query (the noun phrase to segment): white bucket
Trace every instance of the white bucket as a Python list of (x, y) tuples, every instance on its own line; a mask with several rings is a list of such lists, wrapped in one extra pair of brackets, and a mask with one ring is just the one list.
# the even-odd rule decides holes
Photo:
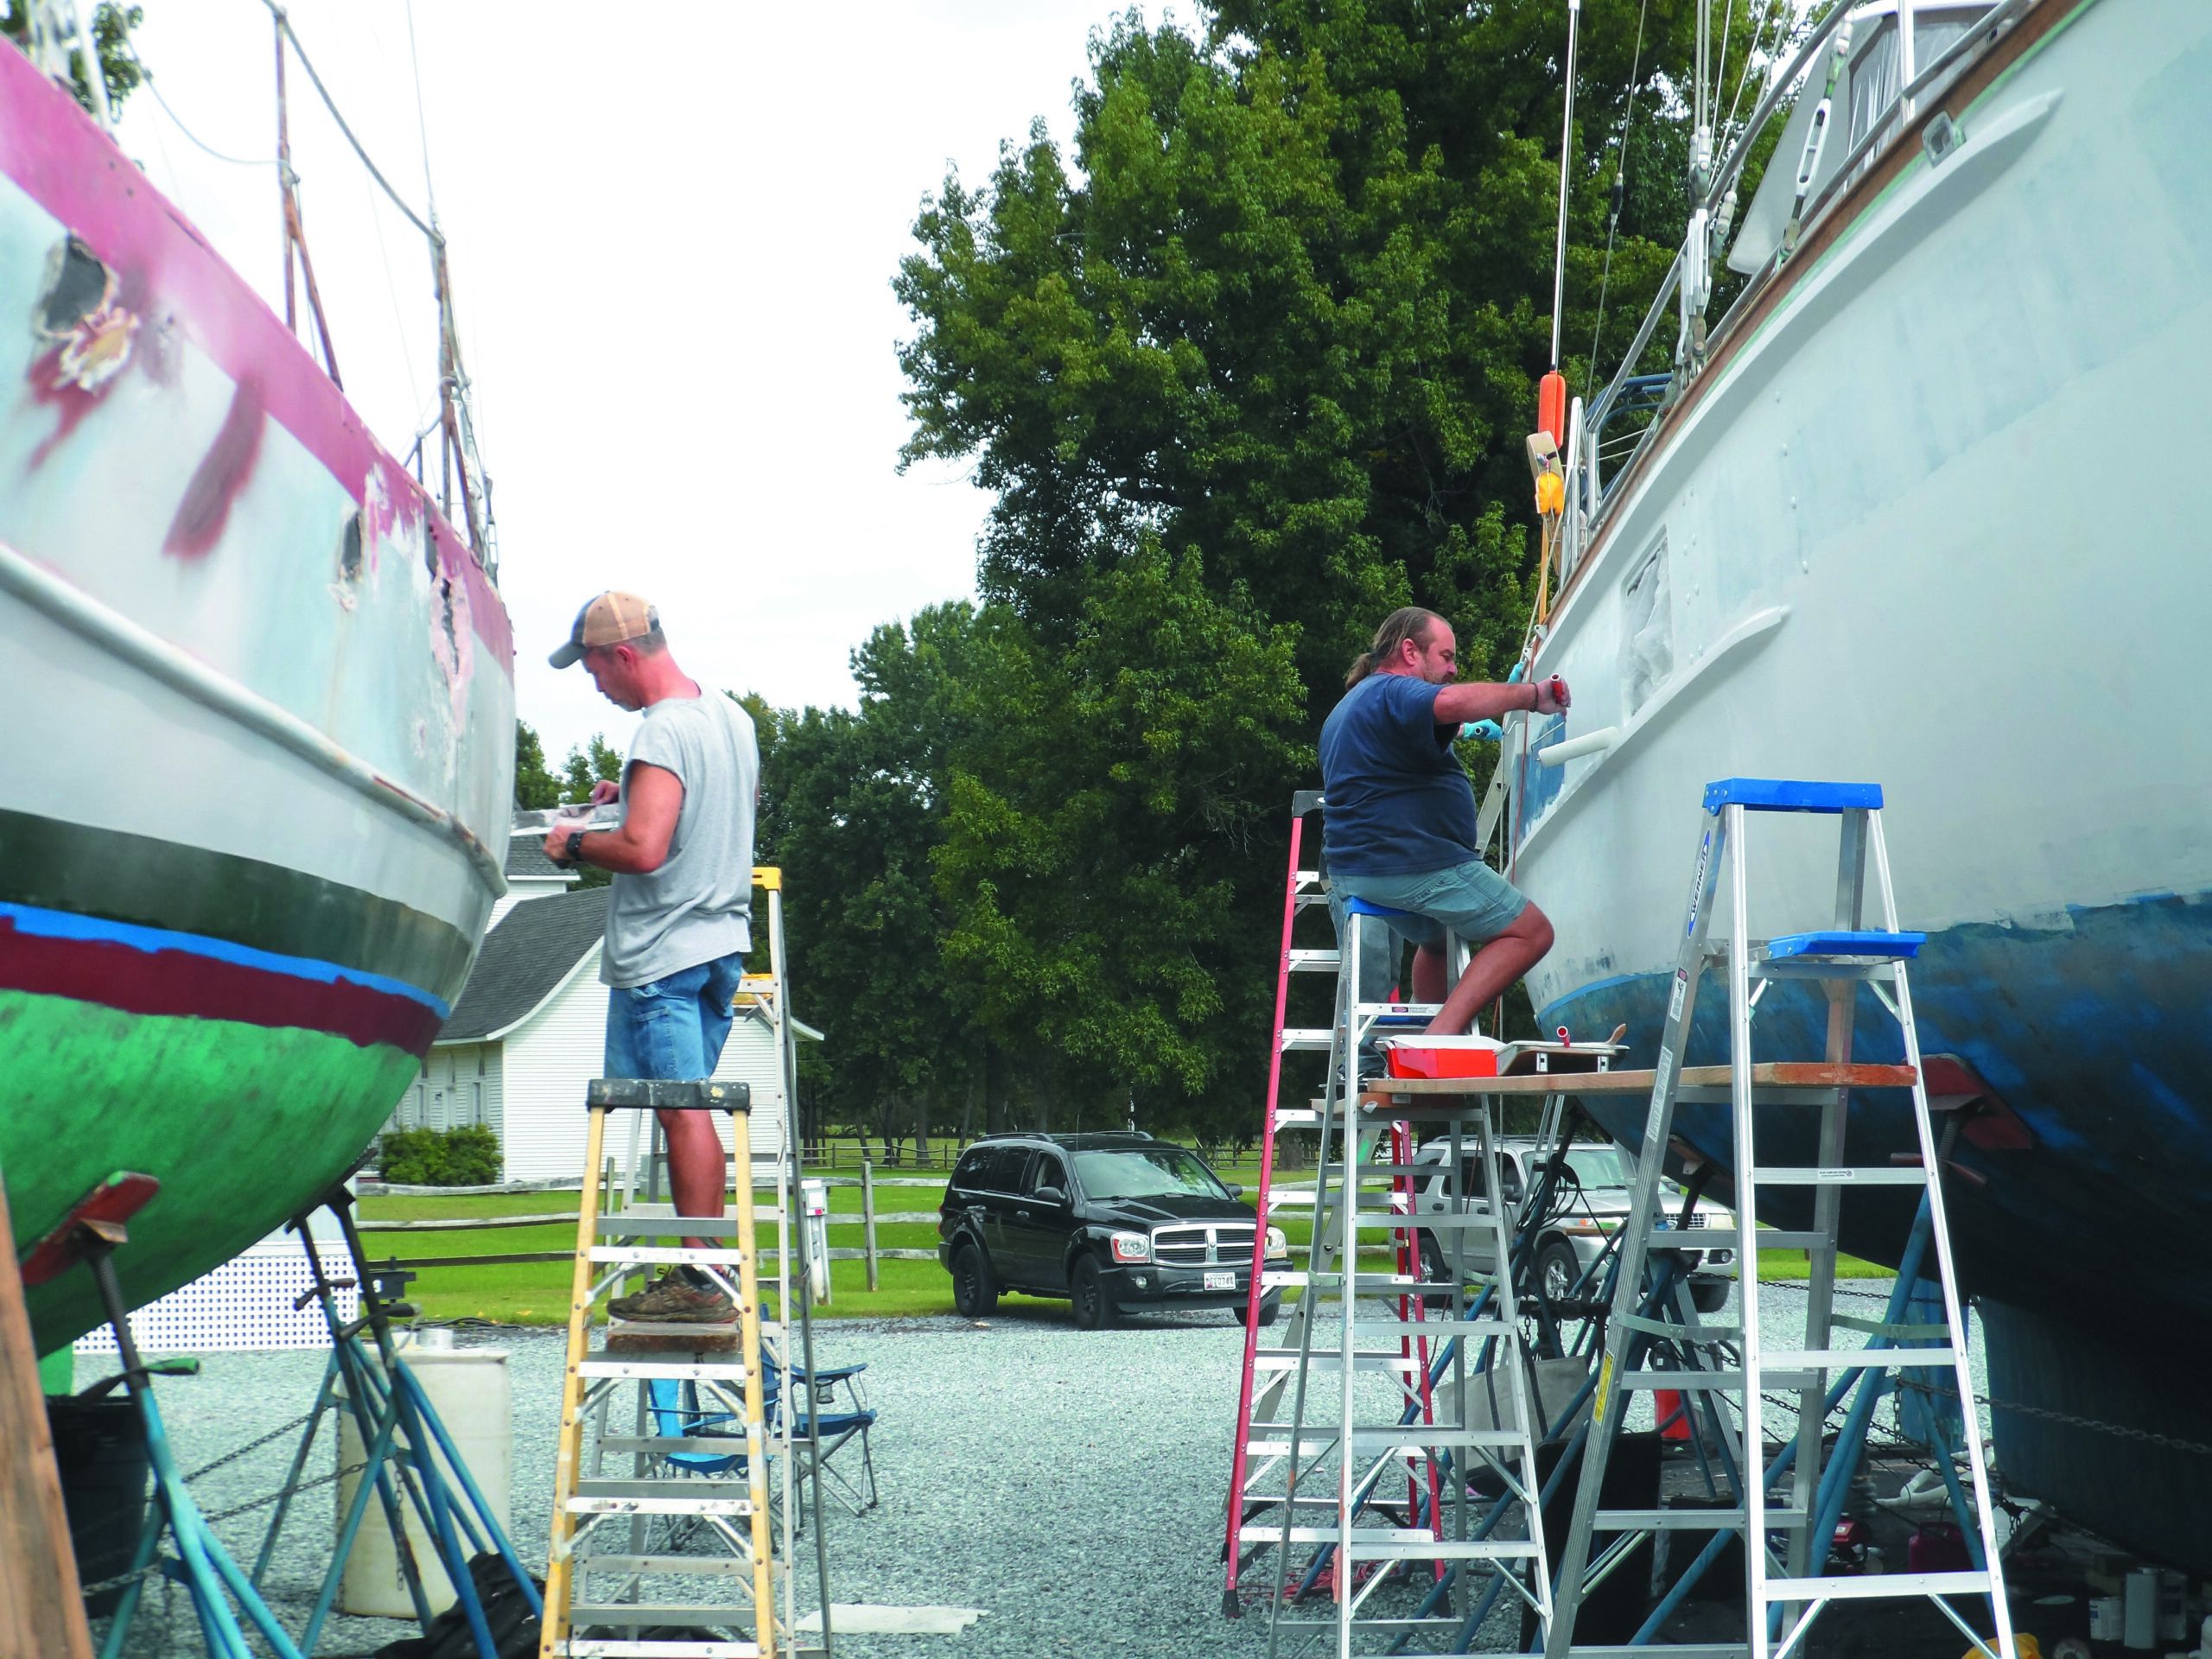
[[(512, 1387), (505, 1350), (408, 1347), (401, 1351), (503, 1529), (508, 1525), (512, 1458)], [(407, 1592), (381, 1502), (372, 1493), (342, 1578), (337, 1610), (349, 1615), (414, 1618), (416, 1611)], [(401, 1500), (410, 1547), (434, 1614), (454, 1604), (455, 1592), (439, 1563), (430, 1535), (403, 1495)], [(340, 1408), (338, 1467), (346, 1469), (363, 1461), (365, 1451), (350, 1410)], [(338, 1481), (334, 1529), (342, 1527), (361, 1477), (355, 1473)], [(467, 1497), (447, 1470), (456, 1502), (467, 1510)]]

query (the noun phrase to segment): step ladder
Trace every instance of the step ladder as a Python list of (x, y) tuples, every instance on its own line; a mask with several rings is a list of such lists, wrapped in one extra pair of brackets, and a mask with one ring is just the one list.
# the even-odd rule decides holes
[[(541, 1659), (601, 1655), (607, 1659), (761, 1659), (778, 1654), (759, 1282), (750, 1168), (736, 1180), (734, 1218), (601, 1213), (598, 1196), (609, 1111), (721, 1111), (733, 1115), (738, 1145), (746, 1146), (751, 1090), (742, 1083), (603, 1079), (588, 1085), (586, 1177), (581, 1201), (540, 1650)], [(633, 1395), (638, 1423), (650, 1420), (654, 1382), (683, 1383), (704, 1409), (742, 1425), (741, 1440), (664, 1439), (661, 1453), (744, 1452), (744, 1471), (729, 1478), (689, 1474), (636, 1446), (639, 1472), (625, 1478), (585, 1474), (587, 1421), (611, 1420), (600, 1408), (612, 1395)], [(643, 1325), (614, 1330), (594, 1311), (601, 1294), (642, 1270), (686, 1264), (705, 1273), (733, 1301), (736, 1316), (728, 1325)], [(696, 1590), (663, 1591), (669, 1584), (724, 1586), (735, 1599), (700, 1599)], [(648, 1530), (671, 1522), (690, 1522), (680, 1538), (655, 1548)], [(728, 1242), (686, 1247), (682, 1237)]]
[[(1948, 1446), (1934, 1447), (1970, 1545), (1972, 1570), (1836, 1577), (1823, 1568), (1874, 1405), (1897, 1370), (1914, 1379), (1940, 1372), (1964, 1402), (1974, 1398), (1941, 1185), (1942, 1154), (1934, 1133), (1908, 982), (1908, 965), (1926, 936), (1900, 930), (1882, 831), (1879, 785), (1732, 778), (1709, 785), (1691, 893), (1643, 1133), (1638, 1179), (1627, 1222), (1571, 1526), (1561, 1554), (1548, 1659), (1618, 1659), (1656, 1653), (1681, 1659), (1777, 1659), (1800, 1650), (1813, 1621), (1833, 1602), (1927, 1598), (1983, 1653), (2014, 1657), (1980, 1433), (1964, 1434), (1968, 1484), (1960, 1483)], [(1701, 1245), (1735, 1248), (1741, 1265), (1738, 1324), (1701, 1320), (1689, 1301), (1659, 1212), (1663, 1168), (1682, 1103), (1730, 1107), (1737, 1230), (1700, 1233)], [(1631, 1394), (1662, 1389), (1683, 1393), (1719, 1452), (1730, 1488), (1728, 1509), (1608, 1510), (1599, 1495)], [(1758, 940), (1750, 934), (1746, 826), (1751, 813), (1826, 814), (1840, 824), (1832, 928)], [(1841, 1200), (1869, 1191), (1914, 1192), (1919, 1209), (1886, 1319), (1866, 1322), (1833, 1309)], [(1629, 1647), (1575, 1645), (1575, 1618), (1594, 1582), (1646, 1537), (1682, 1532), (1713, 1535)], [(1668, 1643), (1655, 1639), (1664, 1618), (1734, 1534), (1745, 1541), (1746, 1634), (1743, 1643)], [(1817, 1067), (1753, 1063), (1754, 1007), (1776, 980), (1812, 981), (1827, 996), (1825, 1060)], [(1795, 1348), (1770, 1348), (1759, 1319), (1759, 1247), (1806, 1249), (1810, 1265), (1803, 1340)], [(1916, 1143), (1884, 1162), (1847, 1161), (1847, 1124), (1853, 1087), (1909, 1090)], [(1709, 964), (1727, 976), (1729, 1062), (1725, 1089), (1706, 1066), (1684, 1070), (1700, 978)], [(1895, 1022), (1903, 1043), (1902, 1067), (1853, 1062), (1854, 1025), (1861, 984)], [(1900, 1324), (1907, 1290), (1931, 1244), (1944, 1324)], [(1809, 1198), (1809, 1230), (1755, 1231), (1760, 1197), (1779, 1192)], [(1797, 1430), (1770, 1465), (1765, 1460), (1768, 1389), (1796, 1395)], [(1758, 1146), (1786, 1125), (1814, 1155), (1786, 1166), (1761, 1162)], [(1994, 1637), (1985, 1639), (1946, 1601), (1955, 1595), (1987, 1597)], [(1709, 948), (1717, 885), (1725, 861), (1731, 899), (1726, 941)], [(1823, 1465), (1823, 1424), (1857, 1389), (1844, 1434)], [(1865, 926), (1870, 860), (1881, 925)], [(1838, 1327), (1867, 1336), (1865, 1346), (1835, 1346)], [(1769, 1489), (1786, 1479), (1787, 1496), (1777, 1503)]]
[[(1414, 1121), (1447, 1135), (1452, 1170), (1470, 1154), (1483, 1160), (1486, 1192), (1503, 1192), (1495, 1121), (1487, 1097), (1414, 1105), (1357, 1090), (1357, 1057), (1381, 1023), (1425, 1026), (1436, 1009), (1388, 999), (1389, 913), (1352, 900), (1342, 950), (1297, 950), (1291, 942), (1298, 914), (1327, 901), (1318, 873), (1298, 868), (1301, 819), (1320, 799), (1305, 791), (1295, 798), (1274, 1049), (1271, 1062), (1254, 1271), (1231, 1476), (1224, 1612), (1242, 1614), (1245, 1580), (1268, 1580), (1269, 1653), (1302, 1649), (1331, 1637), (1339, 1656), (1386, 1645), (1404, 1653), (1453, 1651), (1471, 1618), (1509, 1591), (1547, 1625), (1549, 1592), (1532, 1428), (1536, 1407), (1513, 1297), (1490, 1285), (1470, 1304), (1470, 1238), (1481, 1237), (1493, 1267), (1513, 1260), (1513, 1216), (1506, 1205), (1414, 1217)], [(1279, 1100), (1282, 1053), (1326, 1048), (1330, 1069), (1321, 1100), (1310, 1110), (1282, 1110)], [(1285, 1026), (1290, 974), (1333, 972), (1337, 988), (1332, 1025), (1315, 1032)], [(1303, 1268), (1267, 1268), (1262, 1255), (1271, 1208), (1310, 1212), (1313, 1230)], [(1309, 1194), (1274, 1184), (1276, 1135), (1309, 1130), (1317, 1136), (1314, 1187)], [(1296, 1292), (1281, 1340), (1262, 1345), (1257, 1310), (1264, 1291)], [(1424, 1277), (1418, 1240), (1423, 1228), (1451, 1238), (1449, 1286)]]

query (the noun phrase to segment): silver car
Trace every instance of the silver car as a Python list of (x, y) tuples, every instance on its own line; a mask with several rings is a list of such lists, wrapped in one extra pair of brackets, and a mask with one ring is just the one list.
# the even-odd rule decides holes
[[(1534, 1262), (1539, 1281), (1548, 1300), (1596, 1294), (1597, 1282), (1575, 1288), (1630, 1209), (1636, 1161), (1617, 1143), (1574, 1142), (1566, 1151), (1566, 1173), (1535, 1243)], [(1414, 1160), (1428, 1170), (1414, 1178), (1416, 1214), (1450, 1214), (1457, 1208), (1457, 1190), (1471, 1192), (1475, 1214), (1490, 1208), (1481, 1157), (1471, 1143), (1461, 1142), (1462, 1181), (1455, 1183), (1450, 1165), (1451, 1142), (1440, 1137), (1420, 1147)], [(1690, 1284), (1695, 1307), (1708, 1313), (1724, 1306), (1737, 1268), (1732, 1249), (1691, 1252)], [(1518, 1213), (1529, 1197), (1542, 1147), (1531, 1137), (1501, 1141), (1499, 1156), (1505, 1201)], [(1448, 1283), (1452, 1269), (1448, 1236), (1423, 1229), (1419, 1235), (1423, 1278)], [(1493, 1250), (1487, 1229), (1465, 1229), (1465, 1268), (1471, 1275), (1486, 1275), (1491, 1271)], [(1688, 1229), (1733, 1227), (1732, 1211), (1701, 1197), (1688, 1219)], [(1674, 1225), (1681, 1213), (1681, 1187), (1667, 1180), (1666, 1221)]]

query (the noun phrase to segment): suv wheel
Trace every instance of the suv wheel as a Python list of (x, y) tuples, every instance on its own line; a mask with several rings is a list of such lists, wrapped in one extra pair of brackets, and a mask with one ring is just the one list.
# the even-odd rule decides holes
[(1572, 1246), (1561, 1239), (1553, 1238), (1546, 1243), (1539, 1254), (1537, 1262), (1537, 1279), (1546, 1301), (1555, 1304), (1565, 1299), (1581, 1275), (1580, 1259)]
[(988, 1317), (995, 1310), (1000, 1293), (980, 1249), (970, 1243), (957, 1249), (951, 1265), (955, 1309), (964, 1317), (977, 1319)]
[(1079, 1329), (1090, 1332), (1111, 1325), (1116, 1309), (1106, 1295), (1101, 1270), (1095, 1258), (1086, 1255), (1077, 1261), (1071, 1276), (1071, 1295), (1075, 1323)]
[[(1273, 1326), (1279, 1316), (1281, 1299), (1280, 1292), (1270, 1292), (1264, 1295), (1259, 1306), (1257, 1323), (1260, 1327)], [(1249, 1303), (1240, 1303), (1234, 1306), (1235, 1316), (1239, 1325), (1247, 1325), (1250, 1318)]]
[(1418, 1236), (1419, 1266), (1421, 1277), (1427, 1283), (1440, 1287), (1424, 1294), (1424, 1306), (1432, 1309), (1452, 1306), (1452, 1267), (1436, 1236), (1423, 1230)]

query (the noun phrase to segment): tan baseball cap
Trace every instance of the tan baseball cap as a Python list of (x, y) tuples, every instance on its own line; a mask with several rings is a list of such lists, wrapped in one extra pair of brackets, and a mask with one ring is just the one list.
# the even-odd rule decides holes
[(569, 640), (548, 657), (551, 666), (561, 669), (578, 662), (588, 649), (605, 647), (643, 636), (659, 626), (657, 613), (646, 599), (633, 594), (610, 590), (595, 596), (578, 613)]

